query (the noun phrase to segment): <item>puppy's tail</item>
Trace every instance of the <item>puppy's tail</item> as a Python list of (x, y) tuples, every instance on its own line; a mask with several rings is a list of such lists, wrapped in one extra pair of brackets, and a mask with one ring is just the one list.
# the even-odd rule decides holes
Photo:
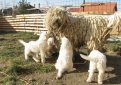
[(91, 58), (85, 55), (81, 54), (80, 55), (81, 57), (86, 60), (90, 61), (91, 59)]
[(25, 46), (25, 45), (27, 43), (22, 40), (18, 40), (19, 42)]

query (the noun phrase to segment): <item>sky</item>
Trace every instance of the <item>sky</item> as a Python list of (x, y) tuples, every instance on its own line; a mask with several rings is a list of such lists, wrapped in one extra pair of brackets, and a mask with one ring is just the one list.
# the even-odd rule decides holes
[[(32, 5), (36, 4), (36, 7), (38, 7), (38, 4), (39, 2), (41, 7), (46, 6), (51, 6), (64, 5), (70, 5), (79, 6), (81, 2), (82, 4), (83, 0), (27, 0), (25, 1), (30, 2), (31, 6)], [(20, 0), (0, 0), (0, 10), (2, 8), (6, 8), (11, 7), (18, 4), (19, 1), (22, 1)], [(121, 0), (84, 0), (87, 2), (117, 2), (118, 8), (119, 9), (121, 10)]]

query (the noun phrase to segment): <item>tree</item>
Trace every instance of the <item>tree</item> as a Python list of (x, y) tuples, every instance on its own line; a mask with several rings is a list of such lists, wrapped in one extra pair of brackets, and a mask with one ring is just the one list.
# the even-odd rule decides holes
[(34, 7), (29, 4), (31, 3), (24, 1), (26, 0), (22, 0), (18, 3), (18, 7), (17, 10), (19, 14), (25, 14), (29, 12), (26, 10)]

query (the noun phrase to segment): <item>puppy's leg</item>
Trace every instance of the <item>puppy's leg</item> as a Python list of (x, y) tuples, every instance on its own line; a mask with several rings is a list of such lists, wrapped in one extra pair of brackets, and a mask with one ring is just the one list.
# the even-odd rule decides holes
[(29, 56), (28, 56), (30, 52), (29, 50), (25, 48), (24, 52), (25, 50), (24, 54), (25, 56), (25, 60), (28, 60), (29, 58)]
[(94, 70), (90, 71), (89, 70), (89, 75), (86, 81), (88, 82), (92, 82), (94, 71)]
[(89, 75), (87, 81), (88, 82), (92, 82), (94, 72), (95, 72), (96, 67), (96, 63), (95, 63), (91, 61), (90, 60), (89, 68), (88, 73), (89, 71)]
[(33, 58), (35, 62), (39, 63), (40, 61), (41, 60), (37, 59), (38, 57), (39, 59), (38, 54), (36, 54), (36, 57), (31, 57)]
[(64, 73), (64, 69), (58, 69), (58, 73), (57, 74), (56, 79), (60, 79), (62, 76), (63, 71)]
[(67, 72), (75, 71), (76, 69), (77, 68), (73, 68), (73, 63), (69, 65), (67, 69)]
[(41, 61), (43, 65), (45, 62), (46, 53), (43, 51), (42, 50), (40, 54), (41, 56)]
[(75, 71), (77, 69), (75, 68), (71, 68), (66, 71), (68, 72)]
[(104, 72), (100, 71), (99, 70), (98, 79), (98, 84), (103, 84), (102, 80), (103, 78)]
[(99, 72), (98, 77), (98, 84), (103, 84), (102, 79), (103, 81), (103, 77), (106, 67), (106, 62), (102, 62), (104, 63), (97, 63), (97, 68)]

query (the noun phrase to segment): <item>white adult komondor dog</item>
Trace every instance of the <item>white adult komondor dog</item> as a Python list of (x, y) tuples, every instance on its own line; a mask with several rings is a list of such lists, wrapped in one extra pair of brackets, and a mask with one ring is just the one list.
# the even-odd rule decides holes
[[(115, 22), (117, 19), (117, 18), (121, 21), (121, 18), (118, 18), (121, 15), (121, 14), (117, 14), (113, 15), (115, 17), (111, 17), (116, 19), (114, 21), (113, 19), (113, 23), (109, 17), (111, 16), (95, 15), (86, 15), (74, 16), (69, 14), (64, 8), (60, 7), (52, 7), (54, 8), (50, 8), (47, 13), (46, 18), (46, 28), (48, 28), (48, 31), (54, 34), (55, 36), (60, 38), (60, 34), (62, 34), (66, 35), (72, 44), (73, 47), (75, 48), (79, 48), (84, 45), (88, 45), (87, 46), (90, 50), (95, 49), (99, 50), (103, 48), (104, 43), (105, 43), (107, 38), (109, 38), (110, 33), (114, 27), (115, 26), (111, 27), (111, 25), (116, 25)], [(110, 23), (112, 24), (109, 24)]]
[(93, 78), (93, 75), (96, 69), (99, 71), (98, 78), (98, 84), (103, 84), (102, 79), (103, 81), (103, 76), (106, 69), (106, 61), (107, 63), (106, 56), (104, 54), (97, 50), (92, 50), (88, 56), (88, 57), (84, 55), (80, 54), (80, 55), (82, 58), (90, 61), (89, 70), (88, 69), (89, 75), (87, 81), (88, 82), (92, 82)]
[(63, 73), (66, 71), (71, 71), (73, 68), (73, 64), (72, 59), (73, 55), (73, 51), (71, 43), (66, 37), (62, 37), (61, 40), (62, 43), (60, 48), (59, 55), (59, 56), (56, 62), (55, 67), (58, 71), (56, 79), (57, 79), (61, 78)]

